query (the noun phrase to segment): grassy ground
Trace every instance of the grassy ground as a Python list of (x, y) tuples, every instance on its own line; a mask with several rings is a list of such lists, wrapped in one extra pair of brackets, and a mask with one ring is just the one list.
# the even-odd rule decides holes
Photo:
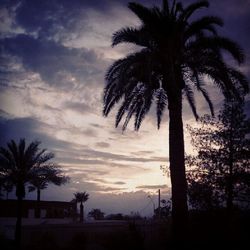
[[(179, 241), (174, 242), (171, 238), (171, 220), (167, 220), (163, 222), (141, 221), (134, 223), (131, 222), (127, 227), (121, 230), (101, 230), (100, 224), (97, 229), (91, 232), (78, 230), (76, 233), (71, 230), (72, 236), (62, 244), (62, 242), (68, 234), (63, 231), (57, 235), (59, 229), (40, 231), (38, 230), (30, 242), (27, 243), (23, 250), (87, 250), (158, 250), (185, 249), (230, 249), (248, 249), (250, 241), (250, 211), (236, 211), (230, 217), (223, 211), (206, 213), (202, 212), (190, 212), (190, 220), (189, 227), (186, 233), (187, 237), (184, 243)], [(14, 242), (6, 240), (3, 236), (0, 239), (0, 245), (2, 250), (15, 250)]]

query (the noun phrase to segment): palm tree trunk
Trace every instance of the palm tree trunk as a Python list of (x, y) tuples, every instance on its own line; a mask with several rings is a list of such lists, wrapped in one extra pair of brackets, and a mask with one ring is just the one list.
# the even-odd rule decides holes
[(83, 205), (83, 210), (82, 214), (83, 218), (83, 223), (85, 219), (84, 216), (84, 207)]
[(41, 217), (40, 200), (41, 194), (41, 190), (39, 189), (37, 189), (37, 197), (36, 212), (36, 216), (34, 217), (39, 218)]
[(23, 200), (22, 196), (18, 196), (17, 205), (17, 218), (15, 232), (15, 239), (18, 250), (19, 249), (21, 248), (21, 235), (22, 219), (22, 200)]
[(187, 194), (187, 186), (185, 170), (184, 145), (183, 125), (182, 118), (182, 94), (181, 89), (178, 91), (176, 91), (174, 96), (168, 98), (169, 106), (169, 147), (170, 169), (170, 175), (172, 187), (172, 208), (173, 230), (173, 235), (175, 239), (184, 239), (185, 237), (188, 219)]
[(81, 202), (80, 207), (80, 222), (83, 222), (83, 205)]
[(16, 186), (17, 205), (17, 218), (15, 232), (15, 240), (17, 247), (17, 249), (21, 249), (21, 241), (22, 231), (21, 233), (22, 227), (22, 209), (23, 199), (25, 196), (25, 187), (22, 181), (18, 181), (18, 182)]

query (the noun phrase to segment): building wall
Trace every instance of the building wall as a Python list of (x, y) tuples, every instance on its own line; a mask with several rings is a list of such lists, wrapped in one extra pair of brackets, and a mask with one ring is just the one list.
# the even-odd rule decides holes
[[(39, 206), (41, 210), (41, 217), (46, 218), (65, 218), (69, 217), (76, 212), (76, 203), (69, 202), (51, 201), (42, 201), (38, 202), (33, 200), (23, 200), (22, 214), (23, 218), (34, 218), (35, 216), (35, 211), (38, 207)], [(0, 217), (16, 217), (17, 213), (17, 200), (0, 200)]]

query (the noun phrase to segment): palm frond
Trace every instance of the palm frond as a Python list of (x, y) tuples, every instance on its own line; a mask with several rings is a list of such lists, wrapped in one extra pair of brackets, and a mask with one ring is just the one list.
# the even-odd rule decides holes
[(150, 40), (148, 35), (142, 28), (140, 29), (135, 28), (131, 27), (125, 27), (127, 28), (122, 28), (122, 29), (114, 33), (112, 39), (112, 46), (115, 46), (121, 43), (132, 43), (140, 46), (147, 47), (150, 45), (149, 42)]
[(138, 131), (140, 127), (142, 122), (146, 115), (149, 111), (152, 103), (153, 98), (153, 94), (154, 92), (149, 88), (147, 88), (144, 93), (143, 97), (142, 97), (140, 102), (138, 102), (137, 109), (135, 116), (135, 122), (134, 127), (136, 131)]
[(199, 117), (197, 113), (196, 106), (195, 102), (194, 95), (193, 91), (190, 86), (186, 84), (184, 88), (184, 91), (187, 98), (189, 104), (194, 115), (197, 121), (199, 118)]
[(201, 92), (204, 98), (208, 104), (210, 109), (211, 115), (214, 116), (214, 109), (213, 104), (209, 96), (209, 95), (203, 86), (204, 86), (204, 85), (198, 75), (198, 74), (193, 75), (195, 76), (195, 84), (196, 82), (195, 87), (196, 85), (197, 90)]
[(176, 0), (173, 0), (171, 9), (170, 14), (172, 16), (174, 16), (174, 14), (176, 6)]
[(185, 8), (184, 9), (182, 13), (179, 17), (179, 19), (185, 22), (186, 21), (187, 21), (190, 16), (197, 10), (201, 8), (207, 7), (205, 8), (209, 7), (209, 2), (205, 0), (206, 1), (199, 1), (189, 5)]
[[(148, 62), (151, 59), (149, 49), (144, 49), (139, 52), (134, 53), (119, 61), (114, 63), (109, 69), (106, 75), (107, 84), (104, 90), (104, 107), (103, 112), (104, 116), (107, 116), (114, 105), (119, 102), (125, 93), (129, 93), (133, 91), (138, 82), (144, 78), (148, 78), (150, 77), (145, 75), (144, 69), (150, 67)], [(151, 70), (148, 71), (151, 72)]]
[(161, 121), (163, 112), (167, 104), (167, 95), (165, 90), (162, 87), (160, 88), (155, 91), (156, 103), (157, 122), (158, 130), (160, 127)]
[(122, 127), (122, 130), (125, 131), (130, 120), (132, 116), (136, 110), (136, 106), (135, 104), (133, 105), (130, 104), (129, 111), (128, 109), (127, 115), (125, 119), (124, 123)]
[(186, 40), (195, 35), (199, 32), (206, 30), (210, 31), (213, 35), (217, 35), (217, 32), (215, 27), (214, 26), (214, 25), (223, 26), (223, 22), (221, 18), (214, 16), (206, 16), (199, 18), (200, 19), (194, 21), (189, 25), (185, 31), (184, 35), (185, 39)]
[(127, 101), (125, 98), (125, 102), (127, 102), (126, 111), (127, 111), (127, 115), (125, 119), (125, 121), (122, 128), (124, 132), (132, 116), (136, 111), (140, 102), (142, 99), (144, 95), (146, 89), (144, 84), (142, 83), (138, 83), (134, 88), (130, 95), (127, 97)]
[(204, 37), (194, 42), (193, 46), (196, 46), (197, 49), (201, 48), (206, 49), (214, 50), (215, 51), (220, 50), (224, 50), (230, 54), (239, 64), (244, 62), (245, 59), (243, 51), (239, 45), (235, 42), (228, 38), (223, 37), (219, 36), (215, 36), (211, 37)]
[(17, 166), (19, 162), (16, 161), (18, 158), (19, 160), (18, 147), (14, 140), (11, 140), (8, 144), (7, 142), (7, 146), (9, 151), (12, 155), (12, 156), (15, 161), (15, 163)]
[(25, 155), (24, 157), (28, 159), (32, 159), (32, 157), (36, 155), (37, 151), (39, 150), (39, 146), (41, 143), (40, 141), (36, 140), (37, 141), (32, 141), (29, 145), (25, 151)]
[[(122, 91), (120, 94), (116, 92), (116, 95), (111, 95), (110, 93), (109, 98), (107, 97), (105, 102), (104, 105), (103, 114), (104, 116), (108, 116), (109, 113), (116, 103), (120, 100), (122, 96)], [(114, 94), (114, 93), (115, 92), (111, 93)]]
[(54, 153), (50, 152), (46, 152), (46, 149), (44, 149), (39, 152), (38, 153), (36, 157), (36, 162), (39, 164), (43, 164), (47, 162), (55, 157)]
[(169, 15), (169, 5), (168, 0), (163, 0), (162, 8), (164, 13), (167, 15)]
[(10, 150), (3, 148), (5, 147), (0, 147), (0, 165), (1, 169), (6, 169), (8, 167), (13, 168), (15, 164), (15, 161), (13, 155)]
[(132, 2), (131, 1), (128, 5), (128, 7), (140, 20), (144, 23), (148, 23), (152, 21), (152, 13), (149, 8), (146, 7), (138, 3)]
[(138, 131), (141, 125), (141, 123), (143, 119), (145, 116), (145, 99), (143, 98), (141, 102), (138, 103), (136, 112), (135, 113), (135, 121), (134, 126), (136, 131)]

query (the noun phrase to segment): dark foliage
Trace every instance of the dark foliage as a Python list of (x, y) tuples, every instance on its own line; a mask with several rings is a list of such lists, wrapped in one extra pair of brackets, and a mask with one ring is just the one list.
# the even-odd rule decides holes
[(247, 119), (244, 113), (244, 101), (226, 101), (222, 110), (216, 119), (205, 115), (201, 120), (200, 127), (196, 128), (188, 127), (192, 139), (192, 143), (199, 155), (191, 157), (186, 158), (189, 166), (188, 178), (189, 186), (189, 200), (193, 207), (201, 209), (214, 209), (220, 207), (227, 207), (229, 211), (235, 206), (245, 207), (250, 205), (250, 153), (250, 142), (249, 138), (250, 130), (250, 119)]

